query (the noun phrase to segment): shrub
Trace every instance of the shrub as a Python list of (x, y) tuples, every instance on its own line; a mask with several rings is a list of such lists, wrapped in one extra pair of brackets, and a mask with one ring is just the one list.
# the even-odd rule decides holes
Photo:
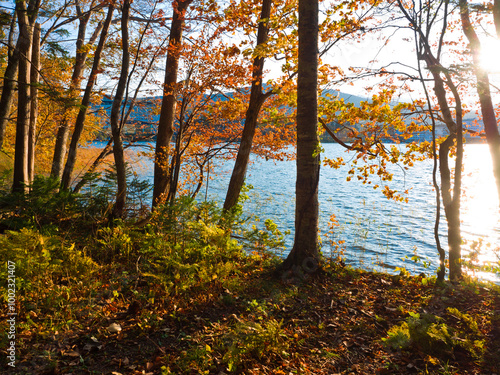
[(444, 319), (431, 314), (421, 314), (410, 312), (405, 322), (391, 328), (388, 332), (388, 337), (381, 339), (385, 344), (395, 349), (403, 349), (414, 346), (429, 354), (437, 354), (442, 355), (447, 354), (451, 354), (455, 349), (460, 347), (464, 349), (474, 358), (479, 358), (484, 351), (484, 342), (477, 327), (477, 323), (467, 314), (462, 313), (454, 308), (448, 308), (448, 313), (459, 321), (458, 327), (454, 328), (444, 323)]
[(142, 233), (131, 234), (137, 247), (137, 256), (141, 256), (144, 260), (141, 268), (143, 276), (153, 278), (160, 282), (165, 288), (174, 293), (181, 292), (195, 286), (199, 286), (235, 271), (243, 255), (242, 248), (231, 236), (219, 211), (213, 203), (197, 203), (190, 199), (182, 198), (174, 205), (161, 207), (155, 214), (150, 223)]
[[(13, 271), (15, 278), (16, 290), (15, 297), (19, 312), (20, 330), (32, 328), (37, 333), (43, 335), (67, 328), (78, 320), (75, 317), (76, 312), (86, 307), (88, 303), (88, 295), (96, 281), (92, 278), (97, 265), (82, 251), (73, 244), (67, 244), (60, 238), (56, 236), (45, 236), (33, 229), (24, 228), (18, 232), (11, 231), (0, 236), (0, 276), (1, 280), (7, 280), (7, 264), (15, 264)], [(1, 297), (4, 301), (7, 297), (4, 292)]]
[(282, 355), (287, 353), (289, 339), (282, 327), (282, 322), (271, 318), (265, 322), (259, 323), (238, 319), (236, 325), (224, 336), (223, 341), (225, 341), (227, 349), (223, 357), (223, 362), (226, 363), (229, 371), (235, 371), (240, 364), (250, 357), (256, 358), (260, 360), (272, 354)]
[(0, 200), (0, 220), (3, 226), (9, 229), (16, 230), (24, 228), (35, 228), (47, 232), (56, 231), (58, 226), (63, 226), (70, 223), (72, 216), (81, 211), (81, 205), (79, 201), (79, 196), (68, 191), (59, 191), (59, 183), (57, 179), (37, 176), (26, 194), (18, 193), (5, 193)]
[[(15, 262), (15, 271), (17, 286), (22, 294), (28, 294), (41, 292), (51, 285), (58, 283), (64, 278), (82, 279), (91, 275), (96, 265), (85, 253), (75, 247), (75, 244), (66, 244), (58, 236), (45, 236), (33, 229), (24, 228), (18, 232), (10, 231), (0, 237), (0, 264), (5, 265), (8, 261)], [(0, 267), (0, 277), (5, 280), (6, 267)]]

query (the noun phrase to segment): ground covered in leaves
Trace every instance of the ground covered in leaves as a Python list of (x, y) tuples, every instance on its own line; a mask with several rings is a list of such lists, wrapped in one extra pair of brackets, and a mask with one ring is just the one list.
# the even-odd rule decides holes
[[(283, 249), (283, 236), (270, 220), (260, 227), (243, 225), (248, 222), (236, 216), (228, 219), (214, 203), (180, 199), (176, 204), (159, 207), (147, 221), (98, 221), (105, 216), (108, 199), (88, 198), (58, 193), (58, 185), (41, 183), (39, 192), (25, 196), (11, 208), (0, 209), (0, 270), (2, 310), (0, 316), (0, 373), (39, 375), (122, 374), (433, 374), (500, 374), (500, 290), (498, 286), (471, 281), (439, 284), (431, 277), (381, 274), (352, 269), (325, 258), (316, 273), (299, 272), (282, 274), (275, 272), (282, 260), (269, 249)], [(14, 315), (15, 324), (8, 323)]]
[(144, 278), (108, 269), (99, 275), (102, 284), (69, 322), (55, 322), (47, 332), (39, 329), (41, 321), (57, 319), (56, 310), (41, 317), (35, 310), (20, 312), (18, 332), (16, 369), (7, 366), (6, 353), (2, 348), (1, 371), (26, 374), (305, 374), (500, 374), (500, 293), (495, 287), (472, 283), (436, 285), (433, 279), (362, 272), (326, 263), (322, 272), (301, 279), (276, 277), (272, 272), (277, 261), (254, 255), (242, 260), (240, 268), (222, 278), (213, 275), (212, 281), (172, 296), (152, 297), (155, 286)]

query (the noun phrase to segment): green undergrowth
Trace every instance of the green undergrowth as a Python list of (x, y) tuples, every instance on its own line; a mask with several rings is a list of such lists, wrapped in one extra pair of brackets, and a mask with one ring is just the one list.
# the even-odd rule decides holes
[[(180, 199), (174, 204), (159, 208), (145, 225), (137, 225), (135, 220), (107, 222), (93, 219), (92, 214), (105, 213), (105, 206), (89, 208), (88, 197), (67, 192), (59, 192), (55, 180), (35, 180), (31, 193), (19, 198), (20, 206), (14, 211), (9, 212), (4, 200), (1, 223), (8, 228), (0, 237), (0, 265), (15, 264), (17, 311), (22, 322), (19, 328), (24, 336), (46, 338), (52, 335), (84, 328), (84, 321), (91, 319), (98, 320), (134, 301), (142, 305), (154, 305), (159, 301), (172, 300), (199, 293), (222, 280), (228, 280), (242, 272), (253, 257), (274, 259), (262, 249), (282, 244), (282, 237), (275, 227), (247, 230), (241, 226), (246, 220), (225, 217), (214, 203), (198, 203), (191, 199)], [(9, 269), (4, 265), (0, 269), (0, 280), (7, 280)], [(242, 236), (237, 240), (231, 236), (235, 230)], [(7, 304), (7, 294), (2, 292), (2, 303)], [(1, 344), (6, 344), (7, 336), (0, 336)]]
[[(0, 279), (8, 280), (8, 264), (14, 264), (16, 325), (16, 374), (218, 374), (222, 373), (269, 374), (330, 374), (335, 373), (400, 374), (491, 373), (498, 370), (500, 359), (500, 295), (497, 287), (468, 280), (461, 284), (436, 284), (435, 278), (412, 277), (405, 274), (395, 276), (358, 270), (324, 259), (316, 275), (280, 276), (275, 271), (281, 259), (273, 253), (283, 250), (283, 236), (269, 220), (261, 226), (242, 216), (240, 207), (227, 216), (213, 203), (182, 199), (160, 208), (147, 221), (132, 217), (109, 222), (103, 219), (108, 205), (88, 202), (88, 195), (61, 194), (47, 181), (36, 186), (36, 194), (25, 196), (21, 208), (9, 212), (6, 203), (2, 207), (1, 223), (6, 227), (0, 237)], [(0, 330), (7, 333), (7, 314), (3, 309)], [(1, 355), (0, 370), (9, 370), (6, 355)], [(9, 343), (6, 335), (0, 335), (0, 345), (4, 349)], [(8, 294), (2, 291), (2, 305), (8, 305)], [(58, 207), (59, 211), (51, 212), (48, 207)]]
[(483, 333), (479, 331), (477, 321), (469, 315), (461, 312), (456, 308), (448, 307), (445, 315), (448, 319), (453, 318), (456, 324), (452, 325), (446, 323), (444, 318), (428, 313), (423, 314), (410, 312), (405, 322), (391, 328), (388, 332), (388, 337), (383, 339), (386, 344), (396, 349), (407, 349), (413, 347), (419, 348), (424, 352), (430, 355), (439, 356), (447, 355), (451, 356), (454, 352), (462, 350), (466, 352), (474, 359), (480, 359), (484, 353), (485, 347), (485, 342)]

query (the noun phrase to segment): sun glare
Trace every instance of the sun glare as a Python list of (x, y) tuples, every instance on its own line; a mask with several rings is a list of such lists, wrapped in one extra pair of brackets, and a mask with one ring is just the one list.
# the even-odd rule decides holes
[(497, 73), (500, 72), (500, 40), (494, 39), (489, 39), (482, 42), (481, 49), (481, 58), (480, 56), (481, 63), (481, 67), (485, 70), (489, 72), (493, 72)]
[(475, 241), (482, 240), (484, 245), (489, 244), (489, 248), (485, 247), (477, 259), (481, 262), (496, 262), (497, 260), (494, 250), (500, 245), (498, 236), (500, 221), (500, 214), (498, 211), (498, 198), (496, 186), (492, 171), (492, 165), (489, 150), (485, 145), (468, 145), (466, 152), (465, 159), (464, 178), (463, 182), (464, 194), (462, 205), (463, 211), (463, 237), (467, 244), (463, 247), (466, 254), (469, 246)]

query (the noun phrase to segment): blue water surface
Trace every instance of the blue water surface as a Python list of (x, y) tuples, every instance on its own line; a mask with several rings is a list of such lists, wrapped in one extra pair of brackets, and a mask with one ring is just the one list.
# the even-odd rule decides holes
[[(388, 184), (390, 188), (400, 191), (409, 190), (408, 204), (387, 199), (380, 190), (356, 180), (347, 181), (349, 165), (337, 169), (321, 166), (319, 191), (320, 211), (320, 236), (322, 240), (322, 251), (325, 256), (336, 256), (338, 250), (331, 246), (331, 241), (344, 241), (342, 255), (347, 263), (357, 267), (390, 272), (399, 272), (398, 267), (403, 267), (413, 273), (435, 273), (438, 265), (438, 258), (434, 236), (434, 225), (436, 213), (436, 200), (432, 182), (433, 161), (429, 160), (417, 163), (408, 172), (397, 166), (390, 166), (395, 178)], [(479, 260), (498, 262), (498, 258), (493, 249), (500, 246), (500, 217), (498, 209), (498, 200), (487, 145), (466, 145), (465, 150), (463, 186), (464, 195), (461, 214), (464, 243), (463, 252), (467, 254), (473, 243), (481, 238), (485, 244), (491, 244), (483, 252)], [(253, 186), (249, 193), (250, 197), (244, 208), (246, 213), (258, 215), (262, 220), (271, 219), (276, 223), (282, 232), (291, 231), (286, 237), (286, 253), (293, 245), (296, 161), (274, 161), (253, 157), (247, 173), (246, 183)], [(234, 161), (223, 161), (216, 169), (216, 176), (199, 193), (198, 200), (208, 199), (223, 203)], [(333, 158), (339, 156), (347, 160), (354, 157), (338, 144), (323, 144), (323, 157)], [(143, 165), (137, 171), (142, 178), (153, 181), (153, 162), (142, 158)], [(440, 230), (440, 238), (443, 248), (447, 249), (446, 220), (442, 211)], [(500, 278), (497, 274), (476, 273), (482, 278), (498, 282)], [(329, 220), (333, 214), (339, 223), (328, 236)], [(417, 263), (405, 258), (419, 256)], [(386, 185), (375, 177), (373, 184)]]

